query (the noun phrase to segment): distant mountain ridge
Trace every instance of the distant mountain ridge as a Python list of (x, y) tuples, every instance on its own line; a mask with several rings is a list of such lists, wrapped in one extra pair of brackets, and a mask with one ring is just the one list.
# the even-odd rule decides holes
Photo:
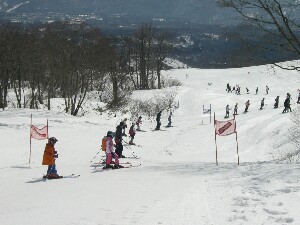
[(123, 17), (128, 18), (132, 21), (139, 23), (147, 22), (155, 19), (162, 22), (176, 21), (200, 24), (225, 24), (231, 21), (229, 11), (218, 7), (215, 2), (215, 0), (26, 0), (0, 0), (0, 18), (10, 18), (23, 16), (23, 17), (43, 14), (49, 16), (49, 14), (56, 15), (96, 15), (100, 19), (105, 19), (117, 17)]

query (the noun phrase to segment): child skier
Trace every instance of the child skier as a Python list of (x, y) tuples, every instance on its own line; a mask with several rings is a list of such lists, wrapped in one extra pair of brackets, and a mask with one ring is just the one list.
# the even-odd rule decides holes
[(292, 111), (290, 105), (290, 99), (291, 97), (289, 93), (287, 93), (287, 96), (284, 102), (284, 109), (282, 113), (285, 113), (289, 111), (291, 112)]
[(230, 109), (228, 104), (226, 107), (226, 114), (224, 118), (228, 118), (229, 116), (229, 111)]
[(129, 134), (131, 138), (131, 140), (129, 142), (130, 146), (131, 145), (135, 144), (133, 142), (136, 132), (135, 125), (135, 123), (132, 123), (132, 124), (129, 130)]
[(260, 110), (262, 110), (264, 106), (264, 102), (265, 98), (264, 97), (261, 101), (261, 105)]
[(238, 104), (237, 102), (234, 108), (234, 112), (233, 115), (237, 115)]
[(154, 129), (156, 130), (160, 130), (161, 123), (160, 120), (162, 112), (163, 111), (159, 111), (159, 113), (158, 113), (156, 118), (157, 124), (156, 128)]
[(268, 94), (269, 90), (269, 88), (266, 84), (266, 94)]
[(137, 129), (135, 130), (140, 131), (141, 131), (140, 126), (141, 123), (142, 125), (142, 118), (143, 117), (139, 116), (137, 122), (136, 120)]
[(249, 90), (246, 86), (246, 90), (247, 94), (249, 94)]
[(248, 100), (245, 104), (245, 112), (244, 110), (245, 113), (248, 112), (248, 109), (250, 105), (250, 101)]
[(236, 94), (240, 95), (240, 87), (238, 85), (237, 89)]
[(279, 102), (279, 97), (278, 95), (275, 99), (275, 101), (274, 108), (278, 108)]
[(168, 123), (167, 127), (171, 127), (172, 121), (171, 120), (172, 112), (170, 112), (168, 119)]
[(58, 179), (63, 177), (57, 174), (57, 171), (55, 161), (58, 156), (57, 152), (54, 147), (54, 146), (58, 140), (54, 137), (52, 137), (48, 139), (48, 143), (46, 144), (44, 152), (43, 157), (42, 165), (48, 165), (48, 167), (47, 174), (44, 176), (42, 177), (49, 179)]
[[(111, 168), (114, 169), (123, 168), (123, 166), (119, 165), (119, 160), (118, 156), (114, 151), (113, 134), (113, 132), (109, 131), (107, 132), (106, 143), (106, 166), (103, 167), (103, 169), (107, 169)], [(115, 159), (115, 164), (113, 165), (111, 165), (113, 156)]]
[(231, 91), (231, 87), (230, 87), (229, 83), (227, 83), (226, 90), (228, 93)]

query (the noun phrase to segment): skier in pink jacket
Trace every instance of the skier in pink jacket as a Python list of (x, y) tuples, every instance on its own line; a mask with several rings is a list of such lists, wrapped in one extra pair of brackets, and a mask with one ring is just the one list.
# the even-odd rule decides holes
[[(113, 132), (109, 131), (107, 132), (106, 147), (106, 166), (102, 168), (105, 169), (111, 168), (114, 169), (122, 168), (124, 166), (119, 165), (119, 161), (118, 156), (114, 151), (113, 134)], [(115, 159), (115, 164), (113, 166), (111, 165), (113, 156)]]

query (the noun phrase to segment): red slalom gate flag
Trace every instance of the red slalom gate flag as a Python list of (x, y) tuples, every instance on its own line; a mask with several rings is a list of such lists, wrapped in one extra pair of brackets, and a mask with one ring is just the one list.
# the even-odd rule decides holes
[(237, 132), (236, 131), (235, 119), (231, 119), (233, 120), (223, 121), (215, 121), (215, 133), (220, 136), (225, 136), (230, 135)]
[(47, 139), (48, 137), (48, 126), (46, 126), (40, 129), (37, 127), (33, 125), (31, 125), (30, 132), (30, 138), (33, 138), (39, 140)]
[(237, 150), (238, 166), (239, 164), (239, 153), (237, 135), (236, 124), (235, 115), (233, 119), (225, 121), (217, 121), (214, 113), (215, 136), (216, 152), (216, 163), (218, 166), (218, 154), (217, 141), (216, 139), (217, 135), (221, 136), (225, 136), (230, 135), (235, 133), (237, 146)]

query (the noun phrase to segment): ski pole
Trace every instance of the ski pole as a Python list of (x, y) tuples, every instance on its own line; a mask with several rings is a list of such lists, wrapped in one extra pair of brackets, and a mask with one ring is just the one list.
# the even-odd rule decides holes
[[(132, 148), (129, 146), (125, 146), (126, 148), (132, 151)], [(125, 143), (126, 143), (126, 142), (125, 141)]]
[(97, 152), (95, 156), (94, 156), (90, 162), (91, 164), (92, 162), (97, 156), (100, 152), (101, 151)]
[(132, 154), (134, 158), (138, 158), (134, 153), (133, 151)]
[(134, 153), (134, 151), (130, 148), (127, 147), (129, 146), (125, 146), (127, 149), (132, 151), (132, 154), (134, 158), (138, 158)]

